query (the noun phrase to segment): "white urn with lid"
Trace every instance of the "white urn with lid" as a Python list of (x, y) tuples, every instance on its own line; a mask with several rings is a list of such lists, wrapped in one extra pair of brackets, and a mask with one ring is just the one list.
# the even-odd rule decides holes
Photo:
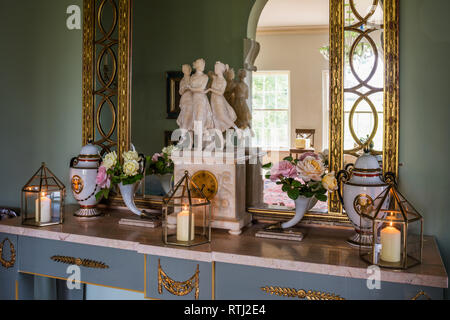
[(96, 198), (96, 194), (100, 191), (100, 189), (96, 182), (97, 173), (102, 161), (98, 147), (89, 143), (81, 149), (79, 156), (72, 159), (70, 163), (70, 173), (71, 189), (75, 198), (79, 204), (81, 208), (73, 214), (78, 217), (83, 217), (87, 218), (96, 217), (101, 214), (96, 208), (99, 202)]
[(337, 176), (339, 186), (343, 183), (343, 188), (338, 190), (339, 197), (350, 220), (355, 228), (356, 234), (351, 237), (347, 242), (352, 245), (365, 247), (372, 245), (372, 222), (366, 219), (362, 219), (359, 212), (369, 212), (374, 209), (374, 200), (389, 186), (382, 180), (382, 170), (376, 156), (370, 154), (370, 152), (366, 152), (359, 157), (352, 169), (344, 170), (340, 171)]

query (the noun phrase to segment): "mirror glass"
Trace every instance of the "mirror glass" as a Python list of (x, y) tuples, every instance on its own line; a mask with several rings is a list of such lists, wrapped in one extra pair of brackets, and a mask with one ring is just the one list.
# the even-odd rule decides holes
[(383, 111), (384, 72), (383, 5), (381, 0), (346, 0), (344, 5), (345, 25), (344, 41), (345, 45), (344, 74), (344, 160), (345, 164), (354, 163), (356, 157), (362, 154), (365, 147), (371, 149), (374, 154), (381, 155), (383, 148), (383, 126), (384, 122)]
[(102, 153), (110, 152), (115, 150), (117, 145), (117, 82), (118, 33), (118, 7), (115, 1), (105, 0), (100, 2), (96, 3), (95, 12), (95, 31), (94, 42), (95, 46), (94, 73), (94, 118), (94, 134), (94, 142), (102, 148)]
[[(166, 146), (173, 130), (178, 129), (177, 120), (179, 113), (179, 82), (183, 76), (182, 65), (187, 64), (192, 65), (196, 59), (202, 58), (206, 61), (205, 74), (214, 70), (216, 61), (220, 61), (234, 68), (237, 80), (239, 70), (243, 65), (244, 47), (243, 43), (246, 36), (248, 20), (253, 1), (230, 0), (221, 1), (199, 0), (194, 1), (164, 0), (153, 1), (143, 0), (133, 0), (132, 19), (132, 67), (131, 132), (132, 142), (138, 152), (150, 155), (161, 152), (162, 148)], [(160, 196), (165, 194), (155, 176), (146, 176), (144, 193), (149, 196)], [(240, 24), (240, 28), (229, 27)]]
[[(328, 147), (329, 81), (329, 0), (269, 0), (262, 12), (258, 25), (256, 41), (262, 45), (255, 64), (259, 71), (253, 73), (252, 98), (253, 129), (255, 133), (254, 143), (268, 152), (263, 163), (275, 163), (288, 156), (296, 158), (307, 152), (325, 153)], [(276, 183), (262, 177), (264, 181), (264, 207), (276, 209), (295, 209), (295, 203)], [(312, 211), (328, 213), (327, 202), (318, 202)]]

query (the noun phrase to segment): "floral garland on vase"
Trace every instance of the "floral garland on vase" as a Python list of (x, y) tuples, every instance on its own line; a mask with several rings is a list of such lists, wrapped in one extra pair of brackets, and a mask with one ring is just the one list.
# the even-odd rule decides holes
[(112, 187), (121, 183), (124, 185), (128, 185), (133, 184), (139, 181), (143, 178), (142, 168), (141, 167), (142, 157), (135, 151), (130, 151), (122, 153), (123, 165), (121, 164), (115, 151), (106, 154), (101, 165), (98, 170), (96, 181), (97, 185), (102, 189), (96, 194), (97, 201), (102, 198), (108, 199)]
[(263, 169), (270, 170), (270, 172), (266, 174), (266, 178), (274, 182), (278, 185), (282, 185), (282, 191), (286, 193), (290, 199), (295, 200), (302, 196), (306, 198), (310, 198), (314, 197), (318, 200), (323, 202), (327, 201), (327, 192), (333, 192), (337, 190), (337, 180), (334, 172), (326, 173), (326, 168), (325, 161), (317, 154), (310, 152), (302, 155), (299, 159), (295, 159), (288, 157), (276, 164), (269, 163), (263, 166)]

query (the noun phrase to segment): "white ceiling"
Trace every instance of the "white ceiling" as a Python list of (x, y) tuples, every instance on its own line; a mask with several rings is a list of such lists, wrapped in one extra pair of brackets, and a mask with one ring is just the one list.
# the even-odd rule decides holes
[(258, 25), (258, 27), (280, 27), (303, 26), (321, 26), (329, 24), (329, 0), (269, 0), (262, 12)]

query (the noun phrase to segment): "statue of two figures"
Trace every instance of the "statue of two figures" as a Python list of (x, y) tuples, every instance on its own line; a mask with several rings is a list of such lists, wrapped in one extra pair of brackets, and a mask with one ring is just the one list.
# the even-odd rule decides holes
[[(235, 129), (236, 132), (247, 129), (251, 130), (251, 114), (246, 102), (249, 94), (249, 89), (244, 80), (246, 76), (246, 71), (242, 69), (239, 73), (239, 81), (234, 82), (234, 71), (221, 62), (216, 62), (214, 72), (210, 72), (208, 75), (204, 73), (205, 69), (205, 59), (198, 59), (193, 64), (194, 74), (190, 65), (186, 64), (182, 66), (184, 76), (180, 83), (180, 114), (177, 120), (177, 123), (181, 129), (193, 139), (192, 133), (201, 130), (203, 140), (210, 140), (210, 138), (205, 138), (211, 131), (223, 133), (230, 129)], [(183, 136), (180, 143), (186, 140), (187, 136)], [(207, 98), (210, 93), (210, 100)]]

